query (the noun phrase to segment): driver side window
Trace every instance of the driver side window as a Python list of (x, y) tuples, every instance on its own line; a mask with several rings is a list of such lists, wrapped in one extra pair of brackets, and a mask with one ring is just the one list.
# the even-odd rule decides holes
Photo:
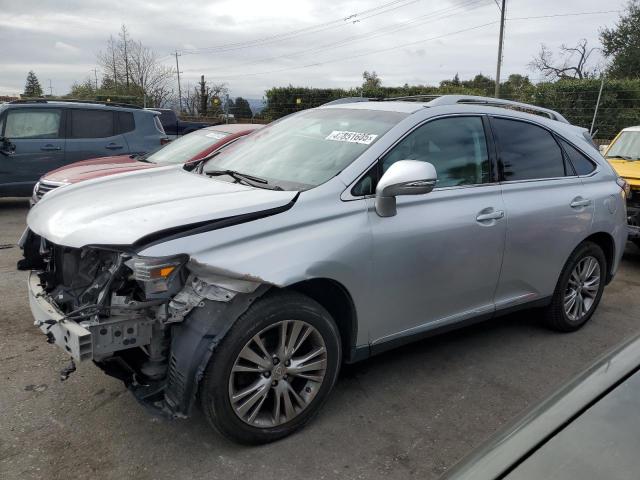
[(490, 165), (482, 118), (470, 116), (468, 117), (453, 117), (440, 119), (429, 122), (419, 127), (406, 137), (382, 159), (382, 169), (383, 173), (394, 163), (400, 160), (416, 160), (430, 162), (435, 167), (438, 177), (436, 187), (447, 187), (482, 184), (490, 182)]

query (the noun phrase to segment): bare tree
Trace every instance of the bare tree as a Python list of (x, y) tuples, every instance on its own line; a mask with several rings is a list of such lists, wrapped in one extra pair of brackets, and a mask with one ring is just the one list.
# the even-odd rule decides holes
[(572, 78), (583, 79), (595, 76), (595, 69), (588, 66), (591, 55), (598, 49), (595, 47), (589, 49), (587, 39), (581, 39), (575, 46), (571, 47), (564, 44), (559, 47), (561, 48), (557, 59), (554, 54), (546, 45), (542, 44), (540, 52), (529, 64), (530, 69), (540, 71), (547, 79), (554, 80)]
[[(186, 113), (191, 116), (218, 115), (222, 113), (222, 98), (228, 94), (228, 89), (225, 83), (216, 84), (205, 81), (203, 75), (197, 86), (190, 89), (189, 86), (183, 99), (183, 108)], [(220, 98), (220, 102), (216, 105), (212, 105), (211, 99)]]
[(158, 107), (168, 105), (173, 99), (173, 78), (176, 72), (173, 68), (161, 63), (156, 53), (131, 37), (125, 25), (123, 25), (116, 41), (112, 35), (107, 43), (106, 50), (98, 53), (98, 63), (104, 73), (104, 77), (111, 80), (102, 84), (109, 86), (112, 93), (116, 94), (142, 96), (144, 104), (148, 101), (153, 105)]

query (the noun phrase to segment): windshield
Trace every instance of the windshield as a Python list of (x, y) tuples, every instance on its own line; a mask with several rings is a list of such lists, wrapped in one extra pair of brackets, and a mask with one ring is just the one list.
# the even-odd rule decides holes
[(640, 131), (627, 131), (621, 133), (617, 140), (612, 144), (606, 154), (606, 158), (614, 158), (616, 157), (628, 160), (640, 160)]
[(175, 140), (147, 157), (143, 158), (148, 162), (162, 164), (181, 164), (190, 160), (200, 153), (230, 134), (222, 131), (208, 130), (198, 130)]
[(206, 165), (203, 173), (225, 170), (232, 170), (268, 180), (269, 184), (275, 185), (285, 189), (308, 189), (325, 182), (340, 172), (374, 143), (393, 126), (406, 117), (404, 113), (358, 109), (327, 108), (304, 111), (286, 118), (255, 133), (236, 145), (230, 147), (221, 153)]

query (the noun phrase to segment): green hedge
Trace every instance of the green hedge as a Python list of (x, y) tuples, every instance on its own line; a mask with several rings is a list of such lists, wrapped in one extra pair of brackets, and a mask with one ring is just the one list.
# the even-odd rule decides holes
[[(486, 91), (455, 86), (437, 87), (420, 85), (416, 86), (405, 85), (400, 87), (381, 87), (364, 91), (360, 88), (344, 89), (322, 89), (290, 86), (272, 88), (266, 92), (266, 106), (262, 116), (270, 121), (297, 111), (318, 106), (335, 99), (354, 96), (377, 97), (388, 97), (432, 94), (436, 95), (451, 94), (487, 95)], [(516, 92), (503, 88), (509, 99), (525, 102), (549, 108), (558, 111), (573, 123), (586, 128), (590, 127), (600, 86), (600, 79), (564, 80), (552, 83), (526, 84)], [(606, 80), (604, 86), (595, 126), (597, 139), (611, 139), (624, 127), (640, 124), (640, 80)]]

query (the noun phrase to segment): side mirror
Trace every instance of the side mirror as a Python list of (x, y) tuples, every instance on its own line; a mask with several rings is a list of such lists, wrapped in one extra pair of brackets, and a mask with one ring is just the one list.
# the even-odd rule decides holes
[(0, 137), (0, 153), (1, 153), (8, 156), (14, 154), (16, 147), (15, 145), (11, 143), (9, 139), (5, 137)]
[(434, 167), (431, 163), (413, 160), (402, 160), (394, 163), (384, 174), (378, 183), (376, 190), (375, 205), (377, 214), (382, 217), (388, 217), (396, 215), (396, 196), (403, 195), (416, 195), (425, 194), (431, 192), (435, 186), (437, 178), (437, 174)]

